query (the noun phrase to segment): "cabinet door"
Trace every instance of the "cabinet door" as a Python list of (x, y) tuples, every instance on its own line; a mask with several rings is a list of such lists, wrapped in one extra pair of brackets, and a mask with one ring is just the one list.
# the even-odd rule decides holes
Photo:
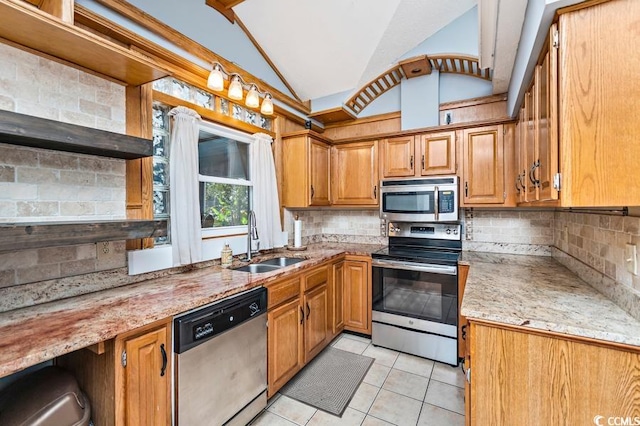
[(123, 369), (124, 425), (171, 425), (170, 410), (171, 405), (170, 394), (170, 365), (168, 357), (171, 353), (171, 348), (169, 344), (170, 326), (165, 325), (140, 335), (127, 338), (123, 341), (123, 346), (126, 353), (126, 365)]
[[(330, 183), (329, 179), (330, 173), (330, 146), (312, 138), (310, 138), (310, 178), (309, 201), (309, 205), (330, 205)], [(288, 176), (289, 179), (296, 179), (296, 176)]]
[(463, 130), (463, 146), (464, 166), (463, 170), (464, 182), (463, 192), (464, 196), (463, 200), (465, 204), (503, 204), (505, 200), (504, 159), (503, 126), (497, 125)]
[(458, 312), (459, 316), (458, 321), (458, 354), (459, 358), (465, 358), (467, 338), (469, 334), (467, 326), (467, 321), (465, 317), (460, 314), (462, 302), (463, 300), (467, 277), (468, 277), (469, 265), (458, 265)]
[(363, 261), (347, 260), (344, 264), (344, 319), (345, 329), (366, 334), (371, 334), (371, 294), (370, 271), (370, 261)]
[(455, 140), (455, 131), (446, 132), (433, 133), (420, 136), (420, 161), (421, 169), (420, 174), (423, 176), (429, 175), (452, 174), (456, 173)]
[(333, 204), (344, 205), (378, 205), (378, 177), (377, 140), (368, 142), (355, 143), (333, 146)]
[(382, 142), (382, 173), (384, 178), (395, 177), (403, 177), (414, 176), (414, 154), (415, 156), (414, 136), (402, 137), (387, 139)]
[(330, 304), (331, 308), (329, 317), (331, 322), (330, 326), (332, 338), (336, 336), (341, 332), (344, 327), (343, 305), (344, 293), (344, 262), (341, 261), (333, 265), (333, 276), (330, 284), (332, 290), (329, 295)]
[(303, 314), (298, 297), (291, 301), (269, 311), (267, 315), (268, 323), (267, 335), (268, 339), (268, 391), (269, 397), (273, 396), (280, 388), (302, 368), (303, 362), (301, 349), (302, 341), (302, 331)]
[(328, 304), (327, 289), (326, 284), (313, 289), (304, 295), (304, 311), (305, 315), (304, 322), (304, 362), (307, 363), (319, 353), (325, 347), (328, 342), (327, 323)]
[(525, 112), (524, 107), (522, 107), (519, 114), (519, 120), (516, 126), (515, 155), (515, 166), (516, 176), (514, 184), (516, 190), (517, 202), (522, 203), (527, 201), (526, 192), (523, 179), (526, 175), (524, 171), (526, 167), (525, 164), (525, 157), (524, 153), (526, 148), (525, 119)]
[(535, 94), (536, 86), (534, 85), (529, 92), (525, 93), (525, 133), (526, 137), (525, 154), (525, 167), (526, 176), (524, 177), (526, 192), (527, 201), (535, 201), (538, 199), (537, 186), (534, 175), (537, 161), (537, 143), (535, 117), (535, 99)]
[[(555, 77), (552, 77), (551, 63), (557, 62), (550, 57), (558, 51), (551, 46), (551, 50), (546, 54), (542, 63), (536, 70), (536, 82), (535, 84), (537, 92), (536, 109), (536, 132), (538, 139), (538, 158), (539, 166), (536, 171), (536, 178), (539, 183), (538, 196), (540, 201), (554, 200), (558, 199), (558, 192), (553, 186), (553, 177), (558, 171), (558, 151), (557, 130), (554, 122), (556, 119), (551, 113), (555, 108), (551, 106), (552, 98), (552, 88), (555, 84)], [(553, 96), (557, 96), (556, 92)]]

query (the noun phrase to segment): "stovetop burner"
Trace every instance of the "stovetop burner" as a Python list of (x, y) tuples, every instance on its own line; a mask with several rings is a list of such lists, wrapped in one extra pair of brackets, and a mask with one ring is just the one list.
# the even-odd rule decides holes
[(417, 263), (447, 265), (457, 265), (462, 246), (461, 241), (461, 230), (459, 224), (398, 223), (389, 223), (389, 245), (371, 254), (373, 258)]
[(460, 250), (448, 250), (440, 248), (434, 249), (421, 248), (413, 246), (401, 247), (393, 247), (387, 246), (371, 254), (373, 258), (395, 260), (419, 263), (425, 263), (445, 265), (453, 265), (457, 264), (460, 254)]

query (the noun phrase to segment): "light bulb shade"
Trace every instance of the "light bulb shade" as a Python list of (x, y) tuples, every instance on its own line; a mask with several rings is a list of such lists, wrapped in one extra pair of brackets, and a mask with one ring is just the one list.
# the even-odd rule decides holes
[(253, 108), (257, 108), (260, 104), (260, 100), (258, 92), (255, 85), (252, 85), (246, 97), (245, 103), (247, 107)]
[(264, 115), (272, 115), (274, 112), (272, 97), (271, 95), (267, 93), (264, 99), (263, 99), (260, 112)]
[(228, 93), (228, 97), (231, 99), (236, 100), (240, 100), (243, 98), (243, 94), (242, 85), (238, 76), (234, 76), (229, 86)]
[(220, 67), (216, 64), (213, 68), (208, 78), (207, 87), (215, 91), (222, 91), (224, 88), (224, 78)]

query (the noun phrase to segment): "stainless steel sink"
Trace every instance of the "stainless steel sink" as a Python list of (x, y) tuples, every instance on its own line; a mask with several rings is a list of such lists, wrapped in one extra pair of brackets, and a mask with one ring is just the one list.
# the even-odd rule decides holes
[(261, 264), (248, 264), (248, 265), (236, 268), (233, 270), (254, 273), (264, 273), (273, 271), (281, 268), (281, 266)]
[(280, 267), (284, 267), (289, 266), (303, 261), (307, 259), (299, 258), (278, 257), (278, 258), (269, 259), (258, 263), (260, 265), (271, 265)]

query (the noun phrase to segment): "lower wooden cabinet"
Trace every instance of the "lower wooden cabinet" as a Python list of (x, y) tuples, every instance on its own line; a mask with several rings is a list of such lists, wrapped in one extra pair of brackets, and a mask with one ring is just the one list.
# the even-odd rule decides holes
[[(303, 340), (303, 314), (299, 299), (297, 297), (269, 311), (267, 315), (268, 323), (268, 339), (267, 343), (268, 353), (268, 393), (271, 397), (302, 368), (303, 362), (302, 350)], [(299, 277), (297, 281), (299, 287)]]
[(304, 326), (304, 358), (305, 364), (314, 358), (325, 347), (328, 342), (328, 333), (327, 312), (328, 308), (327, 291), (327, 285), (324, 284), (309, 291), (304, 294), (304, 309), (305, 313)]
[(344, 329), (347, 330), (370, 335), (372, 327), (371, 322), (372, 299), (371, 278), (371, 258), (363, 256), (347, 256), (344, 263), (344, 273), (343, 277), (344, 283)]
[(344, 327), (344, 261), (340, 261), (332, 265), (332, 278), (329, 284), (329, 290), (328, 294), (329, 298), (329, 313), (328, 317), (329, 325), (329, 339), (331, 340), (343, 331)]
[(57, 364), (73, 372), (82, 388), (90, 398), (93, 422), (97, 425), (171, 425), (171, 362), (170, 357), (172, 353), (171, 338), (171, 318), (132, 331), (96, 346), (98, 353), (85, 349), (65, 355), (57, 359)]
[(268, 397), (272, 396), (306, 364), (325, 348), (330, 341), (329, 307), (331, 303), (328, 296), (330, 288), (332, 265), (325, 264), (303, 273), (267, 285), (268, 297), (268, 310), (267, 314), (268, 324), (268, 348), (267, 352), (268, 366)]
[[(639, 391), (640, 387), (640, 349), (588, 339), (573, 338), (546, 332), (475, 321), (470, 319), (470, 399), (464, 402), (471, 409), (467, 417), (473, 425), (592, 425), (597, 416), (602, 416), (597, 424), (634, 424), (633, 419), (640, 417)], [(620, 423), (621, 419), (632, 418), (632, 423)], [(606, 423), (611, 416), (613, 423)]]

